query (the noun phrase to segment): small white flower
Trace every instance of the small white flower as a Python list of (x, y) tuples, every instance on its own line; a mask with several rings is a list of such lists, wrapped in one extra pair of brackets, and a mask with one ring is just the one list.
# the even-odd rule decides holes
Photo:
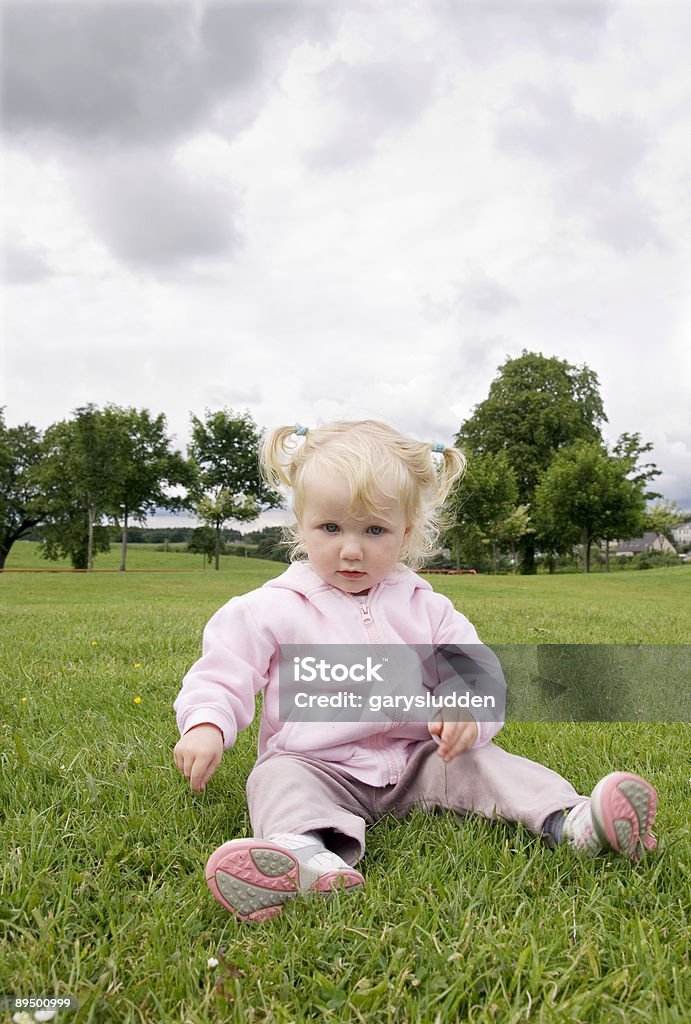
[(22, 1011), (19, 1012), (14, 1014), (11, 1020), (16, 1024), (33, 1024), (33, 1018), (29, 1013)]
[(37, 1010), (34, 1014), (34, 1020), (37, 1022), (51, 1021), (57, 1014), (57, 1010)]
[(213, 969), (217, 967), (219, 963), (219, 962), (216, 958), (212, 957), (207, 960), (207, 966), (209, 969)]

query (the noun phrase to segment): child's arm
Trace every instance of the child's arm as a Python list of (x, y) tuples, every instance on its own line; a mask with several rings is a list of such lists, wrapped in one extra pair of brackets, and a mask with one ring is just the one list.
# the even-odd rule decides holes
[(174, 748), (174, 759), (176, 766), (187, 778), (193, 792), (202, 792), (220, 764), (223, 753), (223, 734), (217, 726), (210, 724), (203, 724), (193, 728), (184, 735)]
[(427, 727), (439, 746), (439, 755), (448, 763), (465, 750), (487, 744), (502, 727), (506, 686), (500, 664), (493, 652), (482, 643), (474, 627), (465, 616), (458, 612), (447, 598), (438, 595), (443, 612), (434, 634), (434, 650), (442, 656), (435, 658), (440, 690), (457, 688), (459, 680), (475, 678), (479, 694), (494, 698), (499, 720), (489, 722), (487, 711), (479, 712), (476, 719), (470, 711), (455, 707), (448, 715), (449, 720), (444, 722), (441, 711)]
[(189, 781), (193, 792), (202, 791), (218, 767), (224, 750), (233, 747), (238, 732), (249, 725), (254, 715), (256, 694), (266, 685), (270, 661), (276, 646), (265, 630), (259, 628), (245, 597), (233, 599), (213, 616), (204, 630), (203, 654), (186, 675), (174, 705), (181, 737), (174, 750), (174, 762)]

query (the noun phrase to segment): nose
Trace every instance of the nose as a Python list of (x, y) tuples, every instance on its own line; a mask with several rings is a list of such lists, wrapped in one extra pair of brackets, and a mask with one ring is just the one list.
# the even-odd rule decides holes
[(346, 561), (360, 561), (363, 555), (362, 546), (358, 539), (353, 536), (344, 536), (341, 548), (341, 558)]

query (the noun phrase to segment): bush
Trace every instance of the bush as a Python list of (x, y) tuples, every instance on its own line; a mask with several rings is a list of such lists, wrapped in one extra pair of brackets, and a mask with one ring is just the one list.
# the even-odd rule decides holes
[(670, 552), (647, 552), (634, 556), (631, 561), (634, 563), (632, 567), (636, 569), (648, 569), (675, 566), (681, 564), (678, 555)]

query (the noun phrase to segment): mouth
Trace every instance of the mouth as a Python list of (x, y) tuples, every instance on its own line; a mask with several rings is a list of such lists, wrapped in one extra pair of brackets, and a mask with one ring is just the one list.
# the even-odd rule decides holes
[(358, 580), (364, 577), (366, 573), (362, 571), (338, 571), (338, 575), (346, 579)]

